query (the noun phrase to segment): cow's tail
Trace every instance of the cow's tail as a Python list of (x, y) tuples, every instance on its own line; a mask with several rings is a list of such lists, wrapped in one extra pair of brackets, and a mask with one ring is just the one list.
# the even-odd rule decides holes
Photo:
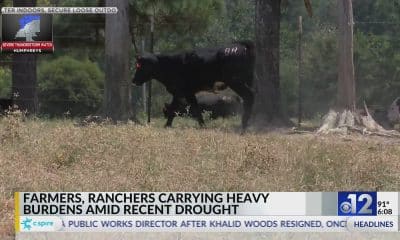
[(253, 77), (247, 81), (249, 82), (245, 83), (254, 90), (254, 82), (255, 82), (254, 78), (256, 77), (255, 70), (255, 63), (256, 57), (255, 44), (253, 41), (249, 40), (244, 40), (240, 41), (236, 41), (235, 43), (240, 44), (246, 47), (247, 51), (247, 55), (246, 53), (247, 58), (246, 60), (248, 61), (249, 65), (253, 72)]

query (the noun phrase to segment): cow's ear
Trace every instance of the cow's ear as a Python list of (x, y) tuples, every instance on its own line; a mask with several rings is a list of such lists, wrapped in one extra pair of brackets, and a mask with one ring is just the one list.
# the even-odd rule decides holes
[(141, 60), (142, 57), (141, 57), (138, 53), (135, 57), (137, 61)]

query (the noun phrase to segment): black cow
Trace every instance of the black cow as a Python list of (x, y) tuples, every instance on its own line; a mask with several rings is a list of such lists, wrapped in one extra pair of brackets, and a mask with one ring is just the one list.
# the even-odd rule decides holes
[(9, 109), (13, 106), (13, 100), (11, 99), (0, 98), (0, 113), (4, 112)]
[[(210, 119), (216, 119), (219, 117), (225, 118), (231, 116), (233, 116), (241, 112), (241, 101), (239, 97), (235, 94), (223, 92), (214, 93), (214, 92), (201, 91), (195, 95), (198, 103), (199, 109), (201, 113), (210, 112)], [(176, 110), (174, 111), (177, 116), (186, 116), (195, 117), (194, 113), (192, 109), (183, 98)], [(163, 110), (164, 115), (167, 119), (171, 110), (171, 104), (165, 103), (165, 106)]]
[(193, 114), (197, 119), (200, 125), (204, 125), (204, 121), (201, 114), (195, 94), (200, 91), (213, 89), (215, 82), (223, 82), (240, 96), (243, 100), (243, 105), (242, 126), (243, 130), (247, 127), (254, 101), (254, 93), (251, 88), (253, 80), (255, 56), (254, 45), (251, 41), (244, 41), (231, 44), (225, 47), (219, 48), (211, 48), (189, 51), (178, 54), (147, 54), (137, 57), (136, 68), (136, 72), (132, 82), (137, 85), (141, 85), (151, 79), (155, 79), (161, 82), (173, 96), (172, 103), (168, 109), (166, 127), (171, 126), (177, 109), (180, 103), (180, 99), (184, 98), (191, 107)]

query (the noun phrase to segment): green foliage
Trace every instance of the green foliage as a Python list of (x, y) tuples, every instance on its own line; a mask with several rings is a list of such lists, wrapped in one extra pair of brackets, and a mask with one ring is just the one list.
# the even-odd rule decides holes
[(367, 34), (360, 32), (356, 32), (357, 45), (355, 51), (357, 76), (358, 82), (358, 94), (364, 98), (360, 100), (360, 104), (364, 99), (368, 103), (388, 106), (393, 100), (399, 96), (400, 90), (400, 53), (397, 51), (393, 51), (393, 45), (391, 39), (384, 35), (379, 35)]
[[(104, 15), (54, 15), (54, 31), (56, 50), (54, 54), (40, 57), (39, 78), (41, 90), (40, 95), (40, 105), (43, 113), (58, 115), (70, 110), (71, 114), (80, 115), (93, 113), (99, 108), (102, 97), (101, 87), (103, 75), (96, 65), (104, 70)], [(307, 117), (323, 114), (336, 102), (337, 80), (337, 37), (336, 0), (312, 0), (314, 14), (313, 18), (308, 17), (302, 1), (291, 0), (282, 11), (281, 24), (280, 63), (282, 106), (291, 117), (297, 113), (298, 89), (297, 48), (298, 44), (297, 21), (299, 15), (303, 15), (303, 70), (302, 68), (304, 110)], [(180, 51), (197, 47), (216, 46), (237, 40), (254, 39), (255, 0), (204, 0), (200, 1), (178, 0), (130, 0), (131, 28), (139, 50), (142, 40), (146, 42), (146, 50), (149, 50), (150, 16), (155, 14), (155, 52)], [(358, 104), (366, 100), (369, 105), (378, 105), (385, 109), (399, 95), (400, 89), (400, 6), (399, 1), (353, 0), (355, 26), (355, 35), (354, 39), (356, 80)], [(153, 116), (161, 116), (164, 103), (170, 101), (171, 97), (159, 83), (154, 80), (153, 85), (152, 112)], [(11, 72), (8, 65), (0, 66), (0, 96), (9, 97), (11, 84)], [(66, 0), (58, 2), (58, 6), (103, 6), (104, 0)], [(135, 87), (133, 91), (133, 101), (138, 108), (136, 112), (140, 115), (143, 108), (142, 89)], [(74, 91), (76, 85), (88, 91), (80, 95)], [(54, 1), (38, 0), (38, 5), (47, 6)], [(4, 0), (3, 4), (10, 5), (12, 0)], [(129, 66), (135, 66), (133, 56)], [(73, 59), (86, 59), (81, 62)]]
[(333, 106), (336, 100), (337, 72), (337, 49), (336, 32), (329, 32), (321, 31), (313, 33), (304, 45), (303, 79), (304, 83), (303, 90), (305, 111), (306, 115), (311, 117), (314, 114), (324, 114), (329, 108)]
[(6, 68), (0, 68), (0, 97), (7, 98), (9, 98), (11, 94), (11, 73), (10, 69)]
[(7, 7), (11, 7), (13, 5), (13, 1), (11, 0), (2, 0), (4, 1), (0, 1), (0, 7), (4, 7), (2, 6)]
[(212, 23), (208, 27), (206, 31), (200, 36), (194, 40), (197, 47), (213, 46), (230, 42), (237, 40), (241, 40), (254, 39), (254, 19), (255, 15), (254, 0), (232, 0), (230, 1), (225, 1), (225, 3), (222, 10)]
[[(326, 113), (327, 109), (335, 105), (337, 90), (337, 29), (336, 0), (314, 0), (313, 5), (315, 14), (312, 19), (306, 16), (302, 1), (289, 1), (289, 6), (283, 12), (281, 24), (281, 86), (283, 106), (287, 109), (290, 115), (296, 114), (297, 96), (297, 19), (299, 15), (303, 15), (303, 68), (302, 72), (303, 82), (303, 98), (304, 110), (307, 118)], [(399, 52), (400, 44), (400, 17), (399, 13), (400, 5), (394, 1), (384, 1), (364, 0), (362, 1), (353, 1), (354, 21), (355, 34), (354, 38), (355, 56), (355, 72), (358, 106), (362, 106), (364, 100), (370, 105), (385, 110), (400, 93), (400, 56)]]
[(357, 89), (360, 104), (365, 99), (368, 104), (377, 105), (387, 108), (393, 100), (399, 96), (400, 88), (400, 55), (399, 51), (400, 47), (400, 1), (380, 1), (366, 0), (364, 1), (354, 1), (354, 9), (356, 22), (355, 29), (355, 55), (356, 69)]
[(52, 116), (59, 116), (68, 112), (72, 116), (79, 116), (93, 114), (101, 107), (103, 87), (104, 75), (99, 69), (97, 65), (89, 60), (79, 61), (68, 56), (64, 56), (55, 60), (40, 65), (38, 73), (39, 85), (39, 89), (40, 109), (42, 113)]
[(37, 0), (36, 6), (37, 5), (39, 7), (43, 6), (47, 6), (51, 5), (51, 2), (53, 1), (49, 0)]
[[(53, 23), (54, 39), (58, 56), (66, 54), (71, 55), (71, 49), (75, 50), (75, 54), (85, 55), (92, 54), (96, 55), (98, 50), (103, 50), (104, 46), (104, 38), (105, 18), (105, 14), (55, 14), (53, 17)], [(58, 2), (57, 7), (101, 7), (102, 1), (100, 0), (64, 0)]]
[(291, 114), (295, 113), (297, 108), (296, 103), (297, 99), (298, 87), (298, 79), (297, 56), (297, 32), (290, 30), (290, 25), (284, 22), (281, 26), (281, 44), (280, 55), (281, 61), (280, 65), (281, 79), (281, 104), (283, 112)]
[(201, 35), (208, 27), (212, 22), (216, 20), (223, 7), (223, 0), (206, 0), (198, 1), (176, 0), (147, 0), (135, 1), (131, 0), (131, 5), (133, 32), (136, 40), (145, 39), (149, 39), (151, 16), (154, 15), (155, 24), (155, 51), (173, 50), (185, 48), (190, 48), (194, 46), (194, 37)]

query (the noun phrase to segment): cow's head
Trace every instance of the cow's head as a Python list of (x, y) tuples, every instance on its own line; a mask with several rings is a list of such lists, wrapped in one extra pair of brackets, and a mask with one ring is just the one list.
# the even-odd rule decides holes
[(136, 71), (133, 80), (132, 79), (133, 84), (140, 86), (141, 85), (146, 82), (150, 81), (154, 77), (158, 70), (158, 61), (157, 57), (153, 54), (144, 54), (146, 55), (136, 57)]

